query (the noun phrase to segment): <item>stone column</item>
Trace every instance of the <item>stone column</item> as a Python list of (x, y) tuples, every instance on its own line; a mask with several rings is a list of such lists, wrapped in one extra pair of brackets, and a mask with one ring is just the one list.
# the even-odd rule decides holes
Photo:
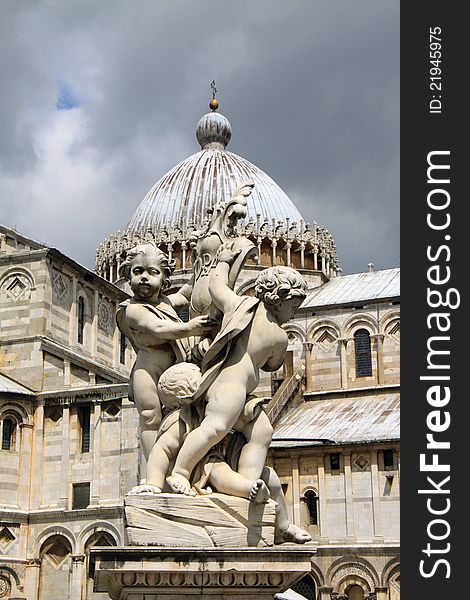
[(273, 239), (271, 244), (272, 248), (272, 266), (276, 266), (276, 256), (277, 240)]
[(303, 270), (305, 267), (305, 242), (303, 241), (301, 241), (300, 246), (300, 260), (301, 264), (300, 265)]
[(17, 497), (17, 503), (20, 509), (24, 510), (28, 510), (28, 495), (31, 471), (31, 467), (33, 428), (33, 424), (24, 422), (19, 425), (21, 433), (20, 440), (21, 443), (19, 455), (19, 470)]
[(349, 339), (347, 338), (338, 338), (338, 342), (340, 345), (340, 372), (341, 380), (340, 384), (342, 389), (348, 389), (347, 372), (347, 346)]
[(300, 493), (299, 468), (299, 462), (298, 453), (295, 451), (291, 451), (292, 476), (293, 488), (293, 506), (294, 524), (299, 525), (300, 527), (301, 521)]
[(314, 345), (310, 342), (304, 342), (303, 344), (305, 351), (305, 366), (306, 388), (306, 392), (314, 390), (313, 381), (313, 369), (311, 352)]
[(287, 266), (291, 267), (291, 249), (292, 245), (290, 241), (289, 240), (286, 244), (286, 262)]
[(82, 580), (84, 571), (84, 567), (85, 555), (81, 554), (76, 555), (72, 555), (72, 568), (71, 581), (70, 596), (70, 600), (81, 600)]
[(32, 443), (33, 447), (32, 458), (32, 474), (29, 501), (30, 510), (34, 510), (40, 507), (42, 496), (42, 480), (43, 462), (44, 450), (43, 446), (44, 430), (44, 404), (41, 400), (35, 411), (34, 420), (33, 439)]
[(345, 498), (346, 506), (345, 508), (346, 512), (346, 538), (348, 542), (353, 542), (355, 539), (355, 533), (354, 520), (352, 478), (351, 459), (351, 452), (343, 452)]
[(377, 600), (388, 600), (388, 587), (375, 587), (375, 591), (376, 597)]
[(313, 251), (313, 260), (314, 270), (317, 271), (318, 269), (318, 247), (319, 246), (315, 245)]
[(372, 500), (373, 514), (374, 536), (374, 541), (379, 542), (383, 541), (380, 507), (379, 484), (378, 462), (377, 457), (378, 453), (376, 449), (370, 451), (371, 475), (371, 484)]
[(183, 241), (181, 245), (182, 255), (181, 269), (182, 268), (184, 271), (186, 268), (186, 254), (187, 246), (185, 242)]
[(101, 404), (95, 403), (92, 410), (90, 428), (93, 432), (93, 440), (92, 473), (91, 492), (90, 503), (93, 505), (97, 505), (100, 500), (101, 459)]
[(24, 590), (25, 597), (29, 600), (37, 600), (39, 591), (39, 582), (41, 563), (41, 558), (31, 558), (26, 561), (25, 579)]
[(69, 471), (69, 457), (70, 437), (69, 439), (70, 431), (70, 408), (68, 404), (63, 407), (62, 434), (61, 465), (60, 474), (60, 480), (58, 483), (58, 505), (64, 508), (68, 508)]
[(326, 500), (327, 494), (324, 464), (324, 454), (318, 461), (318, 465), (317, 469), (318, 473), (319, 511), (319, 517), (318, 521), (319, 525), (319, 543), (323, 543), (328, 542), (328, 533), (326, 524), (327, 522), (327, 515)]
[(319, 587), (318, 590), (318, 600), (331, 600), (331, 595), (333, 588), (331, 587)]
[(376, 334), (371, 336), (371, 338), (375, 343), (376, 353), (377, 375), (377, 384), (379, 385), (384, 383), (384, 375), (383, 352), (383, 346), (384, 334)]
[(64, 382), (63, 380), (64, 387), (68, 387), (67, 388), (71, 386), (71, 364), (70, 360), (66, 359), (65, 358), (63, 362), (64, 368)]

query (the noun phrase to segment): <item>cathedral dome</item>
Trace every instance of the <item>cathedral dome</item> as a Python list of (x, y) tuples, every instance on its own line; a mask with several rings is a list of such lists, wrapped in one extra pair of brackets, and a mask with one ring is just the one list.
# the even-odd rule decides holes
[(207, 210), (217, 202), (227, 202), (236, 188), (249, 179), (256, 184), (248, 201), (248, 217), (262, 222), (283, 221), (288, 218), (291, 223), (301, 221), (302, 217), (290, 199), (276, 183), (265, 173), (247, 160), (226, 150), (231, 134), (231, 127), (227, 118), (215, 111), (202, 116), (197, 126), (196, 136), (201, 146), (201, 151), (194, 154), (175, 166), (154, 185), (141, 202), (130, 221), (127, 229), (133, 232), (140, 230), (154, 230), (172, 224), (182, 228), (187, 227), (190, 223), (201, 224), (207, 216)]
[(227, 203), (238, 186), (250, 181), (255, 184), (247, 203), (247, 217), (237, 225), (238, 234), (248, 236), (258, 247), (258, 257), (250, 267), (259, 268), (274, 265), (286, 265), (308, 272), (319, 273), (324, 280), (335, 276), (338, 270), (335, 242), (328, 230), (316, 223), (307, 224), (288, 196), (267, 174), (244, 158), (226, 150), (231, 137), (231, 125), (226, 117), (217, 112), (218, 102), (214, 97), (210, 104), (211, 112), (203, 116), (197, 124), (196, 133), (201, 149), (175, 166), (154, 185), (140, 203), (124, 231), (112, 235), (101, 243), (96, 252), (96, 270), (103, 277), (114, 282), (118, 281), (119, 266), (128, 249), (144, 241), (153, 241), (174, 260), (176, 268), (184, 274), (191, 268), (191, 254), (189, 241), (194, 230), (202, 228), (209, 218), (209, 210), (217, 203)]

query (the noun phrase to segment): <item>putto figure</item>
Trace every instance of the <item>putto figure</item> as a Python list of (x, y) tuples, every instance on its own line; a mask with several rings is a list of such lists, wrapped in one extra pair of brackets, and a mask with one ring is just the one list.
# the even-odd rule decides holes
[(255, 285), (256, 298), (239, 296), (229, 287), (228, 279), (231, 265), (237, 258), (240, 250), (232, 250), (230, 243), (221, 246), (217, 259), (217, 264), (210, 276), (209, 291), (214, 303), (224, 316), (221, 328), (205, 354), (202, 363), (202, 380), (195, 395), (196, 399), (205, 396), (206, 404), (204, 418), (199, 426), (188, 434), (179, 452), (172, 473), (166, 480), (175, 493), (191, 494), (191, 474), (196, 466), (212, 447), (223, 439), (232, 428), (243, 434), (247, 441), (240, 454), (237, 472), (251, 482), (261, 478), (273, 430), (265, 410), (257, 410), (260, 399), (247, 403), (249, 397), (259, 383), (259, 369), (273, 372), (282, 366), (288, 342), (287, 335), (281, 326), (291, 318), (306, 296), (307, 284), (298, 272), (288, 267), (273, 267), (260, 273)]
[(129, 251), (120, 268), (119, 274), (128, 280), (134, 296), (119, 305), (116, 315), (116, 319), (119, 329), (129, 340), (137, 355), (130, 377), (129, 396), (135, 403), (140, 419), (142, 448), (146, 461), (155, 442), (157, 432), (162, 419), (162, 410), (157, 391), (158, 378), (166, 369), (177, 362), (185, 361), (190, 355), (191, 349), (188, 340), (189, 336), (202, 336), (212, 331), (214, 325), (211, 319), (205, 315), (198, 316), (185, 323), (178, 316), (176, 310), (187, 305), (191, 290), (190, 286), (186, 286), (176, 293), (165, 296), (162, 292), (170, 287), (170, 276), (173, 269), (166, 255), (153, 242), (137, 246)]

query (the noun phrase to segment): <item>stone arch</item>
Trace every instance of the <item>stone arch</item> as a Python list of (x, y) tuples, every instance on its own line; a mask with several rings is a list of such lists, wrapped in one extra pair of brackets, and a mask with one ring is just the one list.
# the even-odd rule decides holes
[(353, 585), (360, 585), (363, 589), (365, 595), (370, 594), (379, 584), (379, 578), (377, 572), (369, 562), (364, 559), (355, 557), (354, 559), (344, 556), (333, 563), (330, 567), (327, 573), (327, 577), (334, 592), (344, 595), (347, 588)]
[(394, 341), (399, 343), (400, 339), (400, 313), (394, 311), (394, 313), (386, 315), (386, 317), (382, 320), (381, 325), (381, 331), (383, 331), (386, 336), (391, 337)]
[(82, 596), (88, 598), (105, 599), (109, 598), (107, 594), (93, 594), (93, 578), (88, 576), (89, 570), (90, 550), (94, 545), (103, 546), (118, 546), (121, 538), (116, 528), (108, 522), (97, 522), (86, 527), (81, 533), (78, 542), (79, 549), (84, 556), (84, 567), (81, 578)]
[(319, 525), (319, 493), (317, 488), (309, 485), (303, 488), (300, 496), (301, 504), (301, 510), (302, 524), (305, 525), (314, 527)]
[(395, 577), (396, 575), (400, 573), (400, 561), (399, 557), (395, 557), (388, 562), (384, 568), (382, 572), (381, 579), (381, 586), (387, 586), (389, 581)]
[(364, 328), (368, 330), (371, 335), (378, 333), (378, 324), (376, 319), (367, 314), (363, 313), (356, 313), (348, 318), (343, 325), (342, 332), (344, 337), (352, 337), (357, 329)]
[(291, 586), (291, 589), (299, 594), (303, 597), (309, 600), (313, 600), (317, 597), (318, 584), (314, 577), (313, 577), (312, 573), (308, 573), (299, 580), (295, 582), (295, 584)]
[(5, 295), (14, 301), (17, 301), (21, 299), (29, 299), (32, 291), (36, 289), (35, 280), (33, 274), (28, 268), (15, 266), (4, 271), (0, 278), (0, 295)]
[(11, 576), (16, 586), (20, 586), (21, 585), (20, 578), (18, 574), (14, 568), (5, 564), (1, 564), (3, 565), (0, 565), (0, 575), (5, 574), (3, 575)]
[(69, 593), (72, 580), (72, 569), (73, 551), (74, 547), (69, 537), (64, 535), (64, 527), (57, 527), (61, 530), (44, 537), (39, 548), (40, 567), (39, 580), (39, 600), (61, 600)]
[(311, 572), (312, 573), (310, 573), (314, 580), (317, 586), (317, 589), (324, 586), (325, 585), (325, 581), (324, 576), (321, 570), (316, 564), (312, 563)]
[(8, 400), (0, 406), (0, 419), (3, 418), (3, 414), (10, 412), (14, 413), (20, 424), (24, 422), (29, 423), (32, 421), (32, 415), (27, 411), (25, 407), (14, 401)]
[(0, 448), (13, 451), (18, 451), (20, 447), (20, 426), (27, 418), (27, 413), (14, 403), (9, 402), (0, 408)]
[(380, 320), (380, 329), (381, 331), (385, 331), (385, 329), (389, 323), (396, 320), (400, 320), (401, 314), (402, 313), (398, 310), (392, 310), (383, 315)]
[(83, 553), (89, 539), (96, 533), (108, 533), (114, 541), (116, 546), (121, 545), (122, 543), (121, 535), (118, 529), (113, 524), (103, 521), (97, 521), (90, 524), (83, 529), (79, 535), (77, 541), (77, 553)]
[(306, 341), (306, 336), (304, 328), (299, 325), (298, 324), (289, 322), (290, 323), (286, 324), (284, 328), (289, 337), (289, 333), (292, 333), (296, 335), (296, 337), (300, 338), (300, 342), (303, 343)]
[(328, 328), (333, 330), (335, 337), (337, 338), (341, 337), (341, 329), (338, 323), (332, 319), (323, 318), (311, 324), (307, 332), (307, 340), (310, 342), (314, 341), (315, 336), (319, 330)]
[(49, 538), (55, 535), (59, 535), (65, 537), (69, 541), (71, 548), (71, 552), (75, 553), (77, 544), (76, 543), (76, 539), (72, 531), (66, 527), (62, 525), (51, 525), (40, 532), (38, 536), (37, 535), (36, 546), (37, 548), (41, 548), (48, 539)]

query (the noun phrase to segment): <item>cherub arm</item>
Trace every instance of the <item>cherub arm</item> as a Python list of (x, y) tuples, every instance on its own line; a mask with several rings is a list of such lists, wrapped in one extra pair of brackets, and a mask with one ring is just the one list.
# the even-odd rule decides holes
[(240, 254), (240, 250), (234, 251), (228, 248), (223, 248), (219, 253), (217, 257), (219, 261), (210, 276), (209, 289), (214, 304), (224, 313), (230, 313), (240, 301), (240, 298), (228, 285), (230, 267), (236, 258)]
[(179, 291), (169, 295), (167, 297), (170, 302), (175, 310), (182, 308), (189, 305), (193, 287), (193, 277), (189, 282), (182, 286), (182, 287)]
[(167, 319), (160, 319), (143, 305), (131, 304), (126, 308), (126, 317), (128, 325), (130, 329), (139, 333), (149, 335), (154, 339), (159, 340), (173, 340), (195, 335), (203, 335), (214, 329), (214, 322), (206, 315), (198, 316), (186, 322), (177, 322)]

